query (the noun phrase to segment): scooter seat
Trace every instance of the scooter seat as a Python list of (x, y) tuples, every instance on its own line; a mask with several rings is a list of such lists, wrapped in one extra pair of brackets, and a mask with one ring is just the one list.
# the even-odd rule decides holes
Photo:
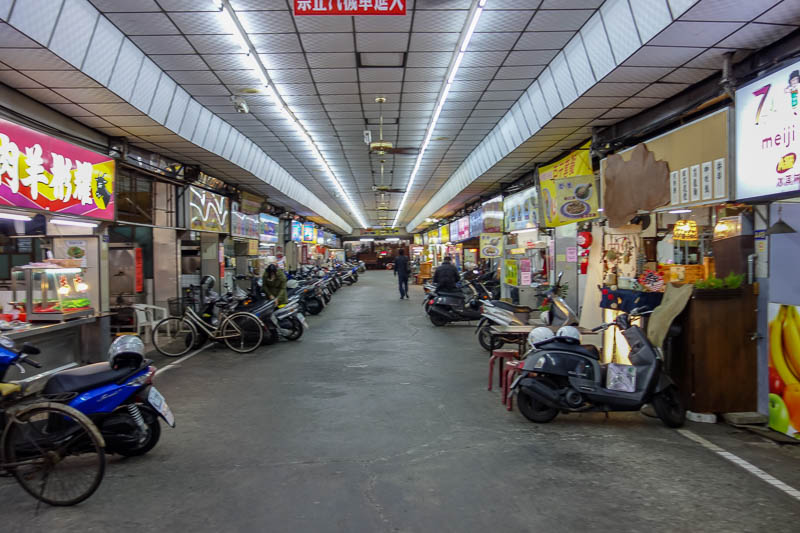
[(106, 362), (100, 362), (62, 371), (50, 378), (43, 389), (43, 394), (59, 394), (73, 392), (83, 392), (107, 384), (123, 381), (132, 374), (139, 371), (141, 367), (132, 368), (128, 367), (114, 369)]
[(464, 299), (464, 293), (460, 291), (456, 290), (450, 291), (444, 291), (440, 290), (436, 292), (438, 296), (454, 297)]
[(598, 348), (594, 345), (589, 344), (585, 345), (581, 345), (580, 348), (585, 351), (589, 353), (590, 356), (594, 358), (599, 360), (600, 358), (600, 354)]
[(533, 309), (527, 306), (520, 306), (499, 300), (492, 301), (491, 303), (496, 307), (507, 310), (513, 313), (530, 313), (534, 311)]

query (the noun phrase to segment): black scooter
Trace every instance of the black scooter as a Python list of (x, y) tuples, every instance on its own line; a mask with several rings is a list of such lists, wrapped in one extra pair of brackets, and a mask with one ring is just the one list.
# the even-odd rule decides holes
[(643, 308), (637, 308), (626, 314), (620, 314), (614, 322), (601, 325), (592, 331), (599, 331), (615, 326), (619, 328), (631, 348), (629, 357), (635, 372), (634, 392), (606, 389), (606, 376), (608, 365), (599, 363), (599, 353), (595, 346), (582, 346), (578, 340), (570, 337), (555, 337), (536, 343), (527, 354), (522, 372), (511, 385), (509, 395), (517, 392), (519, 409), (525, 417), (534, 422), (545, 423), (554, 419), (560, 413), (600, 411), (638, 411), (645, 403), (651, 403), (662, 422), (669, 427), (680, 427), (684, 424), (685, 414), (676, 385), (663, 371), (663, 361), (658, 351), (649, 341), (641, 327), (630, 324), (630, 317), (648, 314)]
[(445, 291), (438, 289), (427, 295), (423, 304), (431, 322), (435, 326), (443, 326), (451, 322), (481, 320), (481, 300), (472, 285), (468, 284), (472, 294), (468, 299), (463, 288), (452, 291)]

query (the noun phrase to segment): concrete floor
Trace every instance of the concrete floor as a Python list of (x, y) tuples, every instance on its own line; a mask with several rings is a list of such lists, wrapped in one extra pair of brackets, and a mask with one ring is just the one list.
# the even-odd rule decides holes
[[(653, 419), (637, 414), (561, 416), (547, 426), (530, 424), (516, 411), (508, 413), (500, 406), (499, 393), (486, 391), (486, 357), (468, 326), (432, 327), (421, 310), (422, 289), (412, 286), (412, 299), (400, 302), (391, 273), (369, 272), (354, 286), (340, 290), (323, 314), (310, 318), (311, 329), (296, 343), (283, 342), (244, 356), (212, 348), (158, 376), (157, 383), (177, 417), (177, 429), (164, 428), (160, 444), (146, 457), (129, 459), (111, 458), (104, 482), (92, 498), (75, 508), (41, 508), (8, 478), (0, 478), (3, 531), (268, 531), (272, 532), (697, 531), (798, 531), (800, 502)], [(800, 487), (800, 447), (781, 447), (729, 426), (690, 424), (686, 428), (749, 461), (794, 487)]]

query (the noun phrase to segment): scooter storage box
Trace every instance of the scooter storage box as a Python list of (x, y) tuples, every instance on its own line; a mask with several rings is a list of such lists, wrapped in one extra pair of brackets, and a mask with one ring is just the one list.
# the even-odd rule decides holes
[(611, 363), (607, 367), (606, 381), (606, 389), (624, 392), (635, 392), (636, 388), (636, 374), (635, 367), (631, 365), (626, 365)]

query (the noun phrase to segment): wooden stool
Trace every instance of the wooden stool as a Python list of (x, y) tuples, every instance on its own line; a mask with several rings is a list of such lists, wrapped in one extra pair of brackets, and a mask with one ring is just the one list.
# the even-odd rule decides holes
[(510, 387), (515, 376), (522, 371), (524, 365), (524, 361), (520, 360), (510, 361), (505, 363), (504, 372), (503, 394), (502, 399), (503, 403), (506, 405), (507, 411), (511, 411), (513, 403), (513, 396), (509, 396)]
[(498, 385), (502, 387), (504, 383), (503, 374), (503, 365), (506, 360), (515, 360), (519, 359), (519, 351), (512, 349), (497, 349), (492, 351), (492, 354), (489, 359), (488, 391), (492, 391), (492, 381), (495, 361), (499, 361), (498, 378)]

